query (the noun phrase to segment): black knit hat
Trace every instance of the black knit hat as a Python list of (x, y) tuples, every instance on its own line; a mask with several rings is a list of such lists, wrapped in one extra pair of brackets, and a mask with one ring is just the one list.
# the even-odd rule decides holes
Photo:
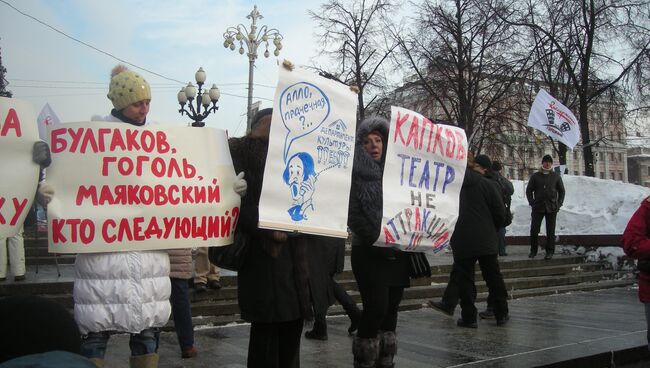
[(490, 159), (487, 155), (481, 154), (476, 157), (474, 161), (475, 161), (475, 163), (479, 165), (483, 168), (488, 170), (492, 167), (492, 163)]
[(498, 161), (494, 160), (492, 163), (492, 170), (499, 172), (502, 168), (502, 164)]
[(553, 161), (552, 156), (551, 156), (547, 154), (548, 155), (543, 156), (542, 161), (543, 162), (550, 162), (552, 163)]

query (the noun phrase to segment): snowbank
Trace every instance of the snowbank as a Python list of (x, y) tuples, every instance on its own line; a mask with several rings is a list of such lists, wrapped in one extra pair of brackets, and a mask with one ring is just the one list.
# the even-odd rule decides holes
[[(650, 194), (650, 188), (614, 181), (582, 176), (563, 175), (563, 181), (566, 192), (564, 204), (557, 216), (556, 235), (602, 234), (622, 234), (629, 219), (639, 206), (642, 200)], [(515, 192), (512, 198), (513, 223), (507, 228), (508, 235), (529, 235), (531, 211), (525, 196), (526, 181), (513, 180)], [(545, 235), (545, 227), (543, 223), (541, 233)]]

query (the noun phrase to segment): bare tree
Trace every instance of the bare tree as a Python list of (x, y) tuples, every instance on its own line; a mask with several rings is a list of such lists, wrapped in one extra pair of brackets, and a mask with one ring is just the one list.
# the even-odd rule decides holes
[(417, 83), (423, 93), (421, 97), (432, 103), (430, 115), (434, 118), (446, 120), (454, 123), (465, 130), (472, 150), (478, 152), (488, 137), (508, 131), (514, 110), (520, 108), (517, 95), (530, 54), (525, 55), (519, 51), (520, 36), (515, 29), (496, 14), (496, 7), (490, 6), (490, 1), (480, 0), (455, 0), (438, 2), (424, 1), (419, 5), (413, 33), (406, 37), (396, 36), (407, 59), (417, 75)]
[(353, 0), (349, 1), (339, 0), (329, 0), (320, 6), (319, 11), (309, 11), (310, 15), (317, 23), (322, 32), (318, 34), (324, 47), (324, 51), (334, 62), (333, 71), (320, 67), (315, 67), (325, 76), (343, 83), (356, 85), (359, 89), (358, 98), (358, 120), (364, 119), (366, 110), (373, 101), (365, 102), (364, 98), (369, 90), (383, 86), (384, 82), (383, 76), (380, 72), (383, 65), (397, 45), (387, 45), (388, 39), (384, 37), (388, 13), (393, 7), (390, 0)]
[[(590, 134), (588, 111), (591, 104), (617, 84), (636, 66), (643, 55), (647, 54), (650, 43), (650, 34), (646, 27), (650, 14), (647, 1), (625, 0), (529, 0), (523, 4), (518, 0), (508, 0), (501, 9), (507, 9), (507, 13), (503, 11), (498, 13), (501, 19), (514, 26), (525, 27), (534, 33), (536, 39), (552, 45), (554, 53), (558, 54), (564, 70), (568, 77), (567, 83), (577, 95), (578, 116), (582, 140), (586, 176), (594, 176), (592, 141)], [(553, 27), (559, 24), (568, 25), (560, 32), (554, 32)]]

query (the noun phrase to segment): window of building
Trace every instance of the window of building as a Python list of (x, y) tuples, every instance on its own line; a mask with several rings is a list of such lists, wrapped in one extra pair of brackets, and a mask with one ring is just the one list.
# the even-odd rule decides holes
[(579, 174), (579, 173), (576, 169), (574, 172), (575, 177), (576, 176), (580, 175)]
[(605, 179), (605, 173), (604, 172), (600, 172), (600, 177), (601, 179)]
[(610, 160), (613, 161), (614, 161), (614, 153), (612, 152), (610, 152), (609, 157), (610, 155)]
[(613, 180), (615, 180), (615, 174), (614, 172), (610, 172), (610, 178)]
[(617, 135), (618, 141), (621, 142), (622, 142), (622, 136), (621, 132), (618, 132)]
[(578, 154), (577, 150), (575, 151), (573, 151), (573, 159), (576, 160), (578, 159)]
[(623, 172), (619, 172), (619, 180), (621, 181), (625, 180), (623, 178)]
[(510, 168), (509, 171), (509, 177), (510, 179), (514, 179), (515, 170), (512, 168)]
[(622, 153), (618, 153), (617, 155), (618, 157), (618, 161), (621, 162), (622, 160)]
[(648, 173), (649, 177), (650, 175), (650, 166), (647, 167)]

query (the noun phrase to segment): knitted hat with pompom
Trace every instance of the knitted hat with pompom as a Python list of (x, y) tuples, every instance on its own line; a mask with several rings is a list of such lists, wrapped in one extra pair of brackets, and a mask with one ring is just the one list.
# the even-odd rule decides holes
[(151, 95), (150, 86), (144, 78), (138, 74), (130, 70), (126, 66), (119, 64), (111, 72), (111, 79), (109, 88), (109, 92), (107, 96), (112, 102), (116, 110), (121, 110), (134, 103), (145, 100), (151, 100)]

